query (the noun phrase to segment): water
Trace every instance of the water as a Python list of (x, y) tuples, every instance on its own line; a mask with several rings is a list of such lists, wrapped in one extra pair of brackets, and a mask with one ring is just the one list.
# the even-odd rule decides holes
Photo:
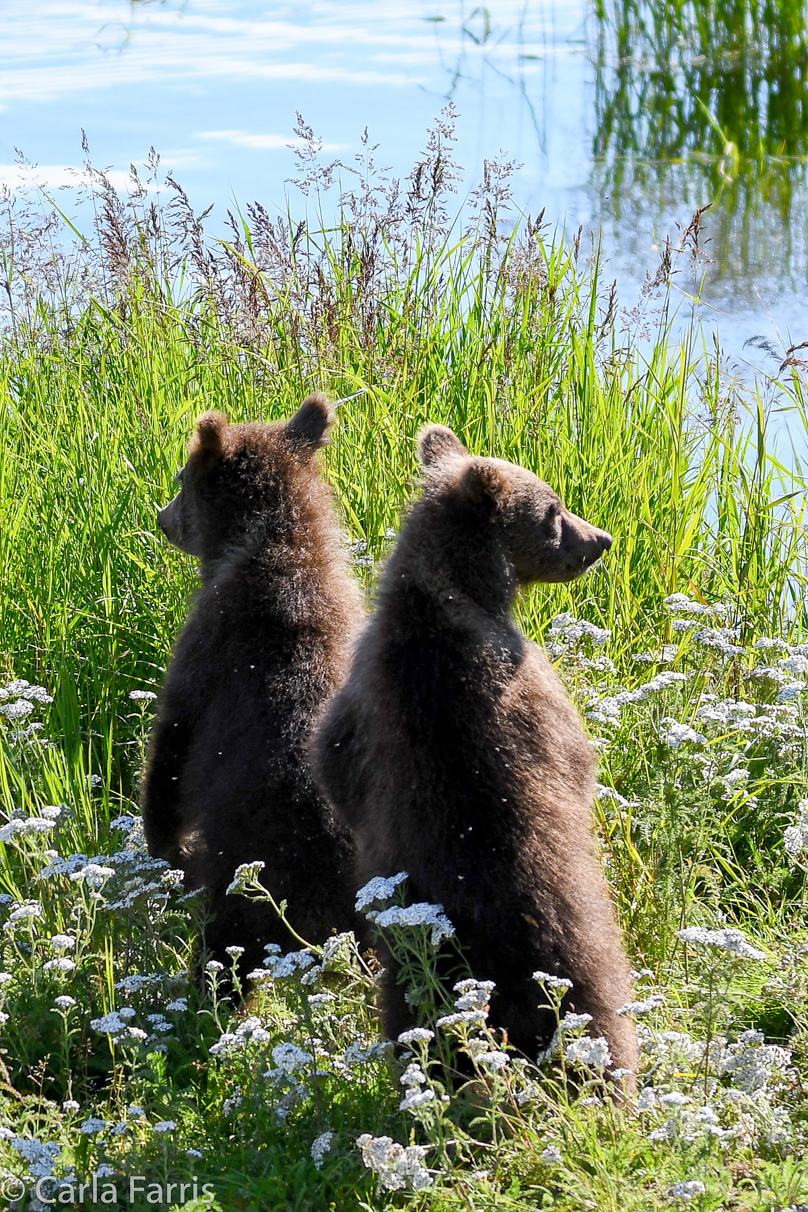
[[(404, 178), (424, 147), (426, 127), (449, 99), (460, 110), (456, 159), (465, 169), (457, 204), (480, 176), (483, 160), (500, 154), (523, 165), (513, 179), (513, 214), (540, 212), (562, 230), (601, 233), (608, 276), (618, 278), (621, 304), (634, 306), (646, 271), (655, 272), (666, 236), (676, 239), (698, 205), (716, 203), (706, 217), (709, 256), (703, 315), (730, 354), (776, 371), (774, 356), (744, 343), (759, 334), (779, 350), (808, 338), (805, 153), (808, 149), (805, 46), (756, 41), (705, 46), (679, 30), (660, 56), (658, 32), (627, 26), (638, 10), (635, 0), (614, 0), (617, 22), (600, 21), (586, 0), (490, 0), (486, 7), (462, 0), (269, 3), (258, 0), (191, 0), (128, 4), (123, 0), (4, 0), (0, 13), (0, 182), (13, 189), (34, 178), (75, 219), (79, 228), (89, 221), (69, 190), (82, 163), (81, 130), (85, 131), (94, 165), (110, 167), (114, 182), (124, 185), (130, 161), (141, 165), (153, 145), (199, 211), (214, 204), (208, 227), (223, 232), (226, 209), (258, 198), (265, 207), (302, 213), (306, 203), (287, 182), (297, 171), (291, 144), (297, 110), (323, 139), (323, 157), (343, 162), (324, 214), (346, 184), (366, 125), (379, 163)], [(682, 276), (683, 310), (693, 281)], [(15, 147), (38, 167), (20, 165)]]

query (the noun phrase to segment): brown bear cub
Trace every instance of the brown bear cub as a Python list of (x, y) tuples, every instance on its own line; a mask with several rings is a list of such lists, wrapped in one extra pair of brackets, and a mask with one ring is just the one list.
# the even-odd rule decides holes
[(292, 935), (269, 906), (225, 893), (239, 864), (260, 859), (266, 864), (260, 877), (278, 903), (285, 898), (289, 923), (308, 941), (323, 942), (333, 929), (353, 928), (353, 844), (313, 782), (305, 749), (312, 719), (347, 674), (351, 639), (365, 616), (360, 595), (350, 578), (330, 491), (320, 477), (317, 455), (333, 417), (327, 398), (310, 396), (289, 422), (229, 425), (224, 415), (213, 411), (200, 417), (181, 478), (181, 492), (158, 514), (159, 525), (171, 543), (200, 559), (202, 586), (192, 613), (177, 641), (161, 693), (142, 794), (145, 835), (151, 852), (186, 870), (189, 885), (207, 888), (213, 920), (206, 932), (206, 949), (229, 967), (227, 946), (243, 946), (242, 975), (262, 963), (265, 943), (293, 944)]
[[(631, 999), (629, 968), (596, 853), (591, 827), (595, 758), (576, 711), (543, 652), (520, 633), (510, 615), (518, 585), (535, 581), (560, 582), (578, 578), (611, 546), (611, 536), (570, 513), (548, 486), (527, 470), (497, 459), (471, 457), (450, 429), (433, 425), (421, 432), (418, 451), (425, 470), (425, 494), (411, 510), (381, 581), (377, 610), (360, 639), (350, 677), (325, 710), (312, 743), (314, 771), (340, 818), (353, 832), (357, 850), (357, 884), (406, 870), (409, 900), (443, 904), (476, 977), (495, 981), (490, 1022), (507, 1031), (510, 1042), (532, 1058), (552, 1037), (556, 1023), (532, 974), (538, 970), (573, 980), (564, 1007), (592, 1015), (591, 1033), (608, 1038), (614, 1066), (636, 1071), (637, 1053), (633, 1024), (614, 1012)], [(390, 957), (383, 955), (389, 973), (383, 994), (386, 1031), (393, 1038), (414, 1023)]]

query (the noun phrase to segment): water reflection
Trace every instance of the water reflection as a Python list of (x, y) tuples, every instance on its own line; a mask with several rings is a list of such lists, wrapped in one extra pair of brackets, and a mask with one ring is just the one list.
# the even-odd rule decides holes
[(753, 0), (706, 0), (698, 4), (679, 4), (674, 0), (654, 5), (628, 0), (599, 0), (590, 32), (590, 50), (596, 67), (593, 185), (601, 201), (603, 217), (631, 243), (631, 228), (650, 212), (661, 219), (713, 200), (711, 285), (720, 297), (754, 281), (777, 278), (796, 288), (808, 279), (804, 215), (808, 201), (808, 28), (804, 4), (788, 0), (775, 4)]

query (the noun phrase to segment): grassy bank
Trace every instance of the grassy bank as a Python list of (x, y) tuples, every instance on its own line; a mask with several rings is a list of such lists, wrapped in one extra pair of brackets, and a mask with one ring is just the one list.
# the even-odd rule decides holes
[[(596, 249), (560, 242), (541, 222), (509, 223), (507, 165), (491, 164), (462, 221), (453, 221), (452, 115), (442, 115), (422, 161), (400, 188), (373, 170), (371, 149), (330, 227), (317, 217), (330, 178), (311, 135), (300, 155), (301, 212), (275, 219), (256, 205), (233, 217), (226, 238), (213, 241), (177, 186), (120, 200), (101, 174), (92, 174), (94, 223), (77, 235), (50, 206), (8, 210), (3, 245), (7, 286), (0, 368), (0, 788), (1, 981), (0, 1166), (16, 1176), (92, 1176), (116, 1186), (118, 1206), (147, 1206), (143, 1183), (162, 1183), (161, 1206), (187, 1206), (209, 1181), (221, 1208), (526, 1208), (777, 1208), (808, 1200), (801, 1084), (805, 1079), (805, 740), (802, 707), (807, 562), (802, 471), (788, 444), (805, 449), (802, 364), (793, 356), (778, 379), (743, 388), (694, 330), (683, 346), (671, 343), (667, 320), (702, 273), (698, 229), (692, 227), (628, 311), (603, 282)], [(578, 583), (533, 590), (518, 608), (527, 633), (546, 642), (601, 749), (597, 831), (639, 979), (646, 1091), (637, 1109), (621, 1110), (602, 1100), (596, 1081), (576, 1098), (566, 1080), (582, 1048), (566, 1044), (538, 1070), (495, 1059), (500, 1041), (480, 1037), (475, 1089), (444, 1094), (439, 1054), (416, 1040), (410, 1084), (377, 1041), (370, 975), (348, 942), (269, 979), (247, 1015), (235, 1016), (215, 996), (195, 993), (184, 976), (198, 912), (169, 874), (147, 861), (136, 825), (136, 781), (156, 689), (195, 580), (193, 564), (156, 537), (155, 509), (168, 498), (196, 414), (215, 405), (235, 419), (288, 415), (310, 389), (363, 394), (343, 408), (325, 462), (368, 590), (415, 482), (414, 435), (427, 419), (450, 424), (473, 451), (498, 454), (536, 470), (579, 513), (616, 535), (607, 562)], [(395, 942), (428, 967), (429, 931), (418, 926)]]

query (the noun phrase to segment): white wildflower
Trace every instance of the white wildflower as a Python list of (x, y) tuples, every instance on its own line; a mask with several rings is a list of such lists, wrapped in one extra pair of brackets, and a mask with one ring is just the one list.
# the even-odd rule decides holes
[(5, 925), (6, 930), (20, 922), (29, 920), (40, 919), (45, 919), (41, 905), (36, 901), (27, 901), (19, 904), (11, 913), (8, 920)]
[(5, 703), (0, 706), (0, 714), (11, 720), (16, 720), (24, 718), (29, 715), (34, 711), (33, 703), (25, 699), (19, 699), (10, 703)]
[(366, 917), (382, 929), (392, 926), (417, 926), (424, 925), (432, 927), (430, 938), (431, 946), (436, 947), (445, 939), (451, 938), (455, 933), (453, 925), (445, 914), (442, 906), (423, 901), (407, 906), (393, 906), (384, 910), (367, 912)]
[(171, 1011), (182, 1012), (187, 1011), (188, 1005), (187, 998), (183, 997), (180, 997), (166, 1004), (166, 1010)]
[(276, 1066), (285, 1073), (291, 1074), (313, 1062), (313, 1056), (294, 1044), (286, 1042), (275, 1046), (272, 1050), (271, 1055)]
[(137, 689), (129, 692), (128, 698), (133, 701), (151, 701), (156, 700), (157, 696), (155, 692), (147, 690), (137, 690)]
[(475, 1060), (478, 1065), (496, 1071), (500, 1071), (506, 1067), (510, 1062), (510, 1058), (506, 1053), (496, 1050), (493, 1050), (476, 1055)]
[(491, 995), (495, 988), (495, 981), (481, 981), (471, 978), (458, 982), (454, 987), (454, 991), (460, 995), (455, 1001), (455, 1008), (460, 1011), (473, 1010), (484, 1010), (489, 1004)]
[(792, 861), (797, 861), (804, 852), (808, 851), (808, 800), (801, 800), (798, 806), (799, 815), (795, 824), (786, 828), (784, 834), (784, 846), (787, 854)]
[(69, 874), (69, 880), (76, 882), (84, 882), (88, 887), (99, 888), (115, 873), (113, 868), (90, 862), (78, 870)]
[(541, 1160), (548, 1164), (555, 1165), (560, 1164), (563, 1160), (563, 1155), (560, 1149), (554, 1145), (548, 1145), (539, 1156)]
[(293, 976), (299, 971), (303, 972), (316, 963), (315, 958), (309, 951), (302, 950), (295, 952), (291, 952), (281, 956), (270, 954), (264, 959), (264, 964), (270, 971), (273, 977), (277, 979), (283, 979)]
[(777, 663), (779, 667), (792, 674), (799, 676), (805, 674), (808, 669), (808, 658), (804, 655), (792, 655), (786, 658), (780, 659)]
[(69, 995), (59, 995), (54, 1000), (54, 1004), (58, 1009), (63, 1011), (71, 1008), (77, 1004), (76, 999)]
[(743, 958), (763, 961), (768, 958), (766, 953), (752, 946), (746, 939), (742, 931), (738, 929), (730, 929), (712, 930), (702, 927), (696, 926), (677, 931), (677, 936), (690, 945), (715, 947)]
[(116, 1035), (125, 1029), (126, 1024), (117, 1011), (112, 1011), (102, 1017), (90, 1020), (90, 1024), (91, 1028), (99, 1033), (112, 1036)]
[(425, 1104), (434, 1101), (436, 1096), (434, 1090), (430, 1088), (420, 1089), (416, 1086), (411, 1086), (407, 1088), (405, 1096), (399, 1103), (399, 1110), (413, 1110), (419, 1108)]
[(77, 941), (75, 936), (67, 934), (55, 934), (50, 939), (51, 950), (56, 951), (64, 950), (65, 951), (74, 949)]
[(343, 1064), (350, 1069), (385, 1057), (392, 1046), (391, 1041), (381, 1041), (364, 1047), (359, 1041), (355, 1041), (347, 1048), (342, 1060)]
[(68, 957), (59, 957), (47, 961), (43, 966), (43, 972), (60, 971), (65, 973), (74, 971), (77, 966), (76, 962)]
[(165, 1133), (175, 1131), (177, 1127), (176, 1122), (172, 1120), (157, 1121), (153, 1126), (153, 1131), (157, 1133)]
[(8, 842), (16, 835), (24, 836), (38, 834), (44, 834), (52, 830), (55, 825), (54, 820), (44, 817), (12, 817), (5, 825), (0, 828), (0, 841)]
[(143, 1118), (146, 1113), (144, 1109), (138, 1105), (132, 1104), (127, 1107), (127, 1113), (130, 1118), (135, 1119)]
[(593, 1067), (601, 1070), (611, 1063), (611, 1056), (607, 1040), (603, 1036), (594, 1039), (588, 1036), (584, 1036), (571, 1042), (566, 1046), (565, 1053), (566, 1057), (570, 1062)]
[(162, 983), (164, 976), (156, 974), (132, 974), (115, 983), (114, 988), (117, 991), (122, 991), (130, 994), (138, 992), (142, 989), (149, 988)]
[(375, 902), (386, 900), (393, 896), (397, 885), (408, 878), (407, 872), (400, 872), (392, 877), (375, 876), (356, 892), (355, 908), (358, 913)]
[(332, 1131), (326, 1131), (315, 1138), (311, 1146), (310, 1154), (315, 1164), (315, 1168), (320, 1169), (323, 1167), (326, 1154), (331, 1150), (334, 1134)]
[(663, 994), (653, 994), (649, 998), (642, 1000), (629, 1003), (619, 1008), (615, 1013), (619, 1016), (630, 1014), (631, 1015), (642, 1015), (650, 1013), (664, 1004), (665, 999)]
[(361, 1150), (364, 1164), (377, 1175), (383, 1187), (389, 1190), (404, 1189), (409, 1186), (412, 1190), (420, 1190), (432, 1185), (433, 1180), (427, 1169), (423, 1165), (423, 1158), (428, 1151), (428, 1146), (402, 1146), (386, 1136), (375, 1138), (369, 1134), (362, 1134), (356, 1142)]
[(677, 1106), (681, 1107), (689, 1104), (693, 1101), (687, 1096), (678, 1091), (672, 1091), (659, 1096), (659, 1103), (666, 1106)]
[(802, 681), (792, 681), (781, 688), (776, 697), (776, 703), (788, 702), (797, 698), (806, 690), (806, 682)]
[(532, 975), (532, 979), (549, 990), (572, 989), (573, 983), (570, 979), (559, 977), (549, 973), (541, 971), (535, 971)]
[(592, 1021), (592, 1016), (587, 1013), (580, 1013), (568, 1012), (559, 1023), (559, 1031), (568, 1031), (577, 1030), (585, 1026)]
[(463, 1024), (471, 1025), (474, 1024), (480, 1025), (485, 1023), (487, 1016), (486, 1011), (463, 1011), (443, 1016), (437, 1019), (436, 1024), (437, 1028), (443, 1028), (452, 1027)]
[(553, 618), (547, 633), (568, 643), (574, 644), (583, 639), (587, 639), (597, 646), (601, 646), (607, 643), (611, 637), (611, 631), (577, 618), (569, 612), (563, 612)]
[(662, 722), (663, 731), (660, 739), (671, 748), (677, 749), (685, 742), (704, 745), (707, 741), (707, 737), (696, 731), (688, 725), (681, 723), (667, 716)]
[[(402, 1044), (409, 1044), (417, 1042), (428, 1042), (434, 1038), (434, 1032), (426, 1028), (416, 1027), (403, 1032), (398, 1035), (398, 1042)], [(310, 1002), (314, 1001), (314, 998), (309, 998)]]
[(679, 592), (670, 595), (664, 599), (664, 604), (670, 613), (680, 613), (694, 615), (706, 615), (711, 613), (713, 608), (707, 604), (701, 603), (689, 598), (683, 593)]
[(94, 1135), (103, 1132), (106, 1127), (106, 1120), (99, 1118), (91, 1117), (81, 1123), (81, 1132), (86, 1135)]
[(227, 954), (233, 958), (237, 958), (244, 954), (245, 949), (243, 946), (231, 945), (225, 949)]
[(227, 895), (240, 893), (246, 889), (248, 885), (256, 881), (260, 872), (265, 868), (266, 863), (260, 859), (237, 866), (233, 879), (225, 891)]
[(691, 1180), (677, 1182), (671, 1187), (670, 1192), (671, 1196), (686, 1201), (690, 1201), (699, 1195), (703, 1195), (706, 1191), (705, 1184), (699, 1180)]
[(67, 1113), (79, 1112), (80, 1106), (79, 1102), (73, 1099), (63, 1100), (62, 1109)]

